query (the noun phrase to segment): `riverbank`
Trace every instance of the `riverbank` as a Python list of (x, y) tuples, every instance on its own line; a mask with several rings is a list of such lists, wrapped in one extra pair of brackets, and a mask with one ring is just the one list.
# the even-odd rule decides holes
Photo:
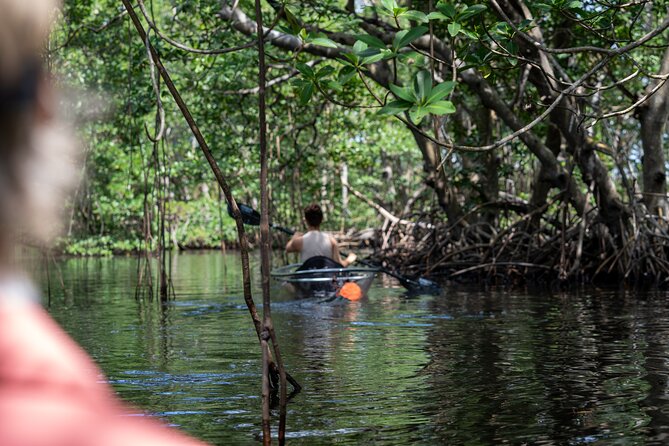
[[(94, 236), (81, 239), (71, 238), (60, 238), (51, 250), (54, 255), (63, 256), (86, 257), (107, 257), (115, 255), (135, 255), (145, 253), (146, 241), (142, 239), (116, 239), (110, 236)], [(222, 240), (211, 236), (207, 237), (201, 236), (179, 240), (174, 237), (169, 239), (167, 250), (191, 251), (212, 250), (236, 250), (240, 248), (237, 238), (226, 238)], [(378, 244), (378, 232), (372, 228), (362, 230), (350, 230), (346, 233), (340, 232), (330, 232), (338, 242), (342, 249), (349, 250), (373, 248)], [(282, 249), (288, 240), (288, 236), (280, 233), (274, 233), (274, 244), (276, 249)], [(257, 245), (259, 238), (258, 232), (252, 229), (247, 231), (252, 250)], [(149, 249), (150, 253), (155, 249)]]

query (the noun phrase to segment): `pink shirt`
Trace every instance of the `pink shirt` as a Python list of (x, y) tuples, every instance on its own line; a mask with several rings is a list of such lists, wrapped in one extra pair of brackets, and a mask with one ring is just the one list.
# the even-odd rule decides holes
[(162, 424), (158, 421), (147, 417), (127, 416), (137, 412), (123, 406), (103, 377), (100, 370), (84, 351), (64, 332), (38, 304), (27, 300), (7, 299), (0, 298), (0, 446), (11, 446), (196, 446), (204, 444)]

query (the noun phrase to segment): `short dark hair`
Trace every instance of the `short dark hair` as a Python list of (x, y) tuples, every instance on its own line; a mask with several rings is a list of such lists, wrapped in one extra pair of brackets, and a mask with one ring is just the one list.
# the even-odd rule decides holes
[(308, 225), (315, 227), (319, 227), (323, 220), (323, 213), (320, 206), (314, 203), (305, 207), (304, 212), (305, 219)]

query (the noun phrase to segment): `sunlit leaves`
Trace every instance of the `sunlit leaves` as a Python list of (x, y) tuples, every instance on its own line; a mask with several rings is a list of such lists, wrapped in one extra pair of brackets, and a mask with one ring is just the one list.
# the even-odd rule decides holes
[[(347, 83), (357, 72), (355, 68), (351, 66), (345, 66), (338, 72), (336, 67), (329, 64), (316, 69), (309, 65), (301, 62), (297, 62), (295, 67), (302, 77), (293, 81), (293, 85), (297, 88), (297, 92), (300, 104), (305, 105), (310, 101), (316, 91), (321, 91), (328, 90), (340, 93), (343, 89), (343, 85)], [(336, 73), (337, 77), (333, 77)]]
[(554, 9), (559, 11), (562, 10), (578, 10), (583, 8), (583, 2), (578, 0), (551, 0), (543, 2), (538, 2), (534, 4), (535, 7), (544, 11), (549, 11)]
[(448, 24), (448, 31), (451, 36), (454, 37), (459, 33), (462, 28), (462, 27), (459, 23), (455, 22)]
[(340, 85), (344, 85), (348, 83), (357, 73), (356, 68), (352, 66), (348, 65), (345, 65), (347, 66), (342, 67), (338, 75), (338, 81)]
[(464, 21), (468, 19), (485, 11), (487, 9), (486, 5), (478, 4), (469, 6), (462, 10), (458, 13), (457, 20)]
[(419, 123), (423, 118), (429, 114), (440, 115), (455, 113), (455, 107), (451, 101), (444, 99), (452, 93), (455, 86), (455, 82), (443, 82), (433, 87), (431, 74), (427, 71), (423, 70), (416, 74), (411, 87), (403, 87), (391, 84), (389, 88), (398, 99), (389, 102), (378, 112), (383, 115), (395, 115), (404, 112), (408, 112), (411, 120), (415, 123)]
[(404, 101), (412, 103), (416, 100), (416, 98), (412, 91), (408, 88), (402, 87), (392, 84), (391, 83), (390, 89), (398, 98)]
[(397, 57), (402, 49), (427, 33), (428, 28), (424, 26), (419, 26), (403, 30), (396, 33), (389, 48), (382, 40), (377, 37), (366, 34), (356, 35), (357, 42), (353, 45), (353, 54), (345, 56), (353, 66), (359, 67), (360, 65), (371, 64), (386, 59)]
[(442, 99), (448, 95), (453, 91), (456, 84), (452, 81), (448, 81), (439, 84), (432, 88), (432, 90), (428, 98), (428, 101), (431, 102), (437, 101)]
[(428, 20), (426, 14), (422, 12), (414, 10), (408, 10), (404, 12), (403, 12), (398, 15), (398, 18), (403, 18), (421, 23), (427, 22)]
[(320, 46), (332, 48), (336, 48), (338, 47), (336, 43), (330, 39), (322, 37), (317, 37), (306, 41), (308, 42), (307, 43)]
[(400, 7), (396, 0), (382, 0), (377, 10), (380, 14), (389, 17), (391, 17), (396, 21), (403, 19), (420, 23), (427, 22), (427, 17), (425, 13), (417, 10), (411, 10), (406, 7)]
[(410, 29), (401, 31), (396, 34), (393, 40), (392, 47), (395, 51), (408, 45), (415, 40), (422, 36), (428, 32), (428, 28), (424, 26), (420, 26)]
[(431, 113), (437, 115), (450, 114), (455, 113), (456, 110), (454, 105), (451, 101), (447, 101), (441, 100), (443, 101), (437, 101), (433, 103), (426, 104), (426, 109)]
[(316, 76), (312, 68), (308, 65), (304, 63), (300, 62), (296, 63), (296, 69), (308, 79), (312, 79)]
[(412, 107), (413, 103), (407, 101), (399, 100), (394, 100), (396, 101), (391, 101), (386, 104), (379, 112), (379, 114), (391, 115), (395, 115), (403, 112), (408, 110)]
[(429, 20), (433, 20), (439, 22), (444, 22), (447, 26), (448, 34), (452, 39), (459, 35), (472, 39), (478, 39), (478, 34), (470, 24), (466, 24), (468, 20), (484, 12), (488, 8), (484, 5), (478, 4), (469, 6), (465, 5), (461, 5), (457, 7), (446, 3), (441, 2), (436, 5), (437, 10), (429, 13), (426, 17)]
[(317, 71), (315, 74), (316, 79), (322, 79), (329, 76), (335, 72), (336, 71), (334, 67), (330, 65), (326, 65)]
[(385, 49), (386, 47), (385, 43), (377, 37), (367, 34), (363, 34), (355, 36), (358, 41), (362, 41), (370, 47), (380, 49)]

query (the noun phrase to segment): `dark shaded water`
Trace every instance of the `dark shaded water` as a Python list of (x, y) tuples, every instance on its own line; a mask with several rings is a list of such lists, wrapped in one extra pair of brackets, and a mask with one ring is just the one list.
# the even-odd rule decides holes
[[(289, 444), (548, 444), (663, 444), (669, 441), (668, 379), (669, 375), (669, 296), (664, 293), (636, 294), (595, 290), (573, 294), (448, 290), (441, 296), (405, 297), (402, 290), (378, 279), (367, 300), (359, 302), (335, 302), (327, 304), (285, 300), (275, 303), (273, 315), (289, 370), (305, 387), (289, 404)], [(156, 301), (135, 300), (137, 261), (131, 258), (97, 259), (71, 259), (58, 263), (66, 291), (60, 286), (57, 269), (51, 268), (52, 302), (50, 312), (99, 363), (120, 395), (135, 405), (213, 444), (257, 444), (260, 430), (260, 367), (258, 343), (241, 296), (241, 278), (236, 255), (206, 254), (178, 255), (173, 264), (177, 300), (162, 308)]]

